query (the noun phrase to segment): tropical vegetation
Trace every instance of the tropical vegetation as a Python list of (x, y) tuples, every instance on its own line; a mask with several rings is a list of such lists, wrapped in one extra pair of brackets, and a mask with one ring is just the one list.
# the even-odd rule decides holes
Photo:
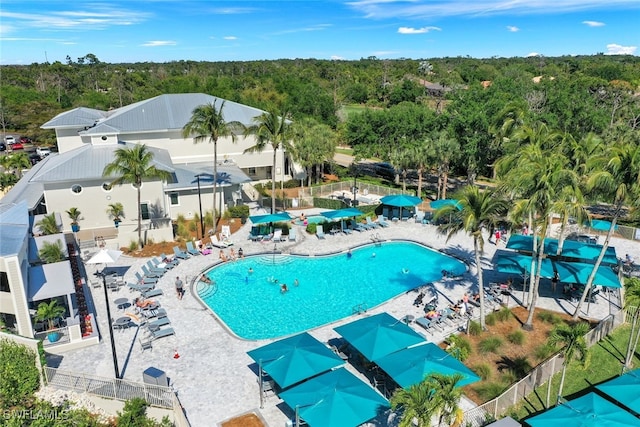
[(114, 178), (108, 185), (120, 185), (124, 183), (129, 183), (133, 185), (137, 192), (137, 220), (138, 240), (140, 247), (145, 246), (142, 237), (142, 221), (141, 188), (144, 180), (155, 179), (169, 180), (171, 176), (169, 172), (158, 168), (153, 164), (153, 153), (147, 150), (145, 145), (136, 144), (129, 148), (120, 148), (114, 151), (114, 160), (110, 163), (106, 165), (103, 171), (103, 176)]
[(42, 246), (38, 253), (39, 257), (43, 262), (47, 264), (59, 262), (65, 260), (65, 255), (61, 240), (58, 239), (54, 242), (48, 242), (46, 241), (42, 243)]
[(47, 321), (49, 329), (54, 329), (54, 320), (58, 318), (64, 314), (66, 310), (63, 306), (58, 305), (57, 300), (51, 300), (48, 302), (42, 302), (38, 305), (35, 317), (36, 321)]
[(56, 234), (60, 233), (60, 228), (58, 224), (55, 212), (51, 213), (43, 216), (39, 221), (35, 223), (41, 235), (49, 235)]

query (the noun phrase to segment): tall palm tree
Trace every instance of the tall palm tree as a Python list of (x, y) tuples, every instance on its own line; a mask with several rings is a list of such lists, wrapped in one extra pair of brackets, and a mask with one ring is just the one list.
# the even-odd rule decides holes
[(437, 385), (436, 392), (438, 399), (440, 416), (438, 425), (441, 425), (443, 421), (448, 425), (450, 425), (454, 419), (458, 418), (461, 411), (460, 404), (460, 400), (463, 394), (462, 390), (458, 384), (464, 377), (461, 373), (456, 373), (451, 375), (436, 374), (432, 374), (431, 377)]
[(625, 279), (624, 286), (625, 290), (624, 295), (624, 309), (629, 313), (632, 309), (632, 318), (628, 346), (623, 367), (623, 372), (632, 367), (633, 356), (639, 340), (640, 340), (640, 279), (634, 277)]
[[(202, 142), (207, 141), (213, 144), (214, 163), (213, 166), (213, 229), (215, 233), (217, 225), (216, 216), (216, 199), (218, 179), (217, 172), (218, 139), (224, 137), (230, 137), (233, 143), (236, 141), (236, 133), (241, 129), (241, 125), (236, 122), (227, 122), (224, 118), (223, 111), (226, 101), (222, 101), (219, 108), (216, 105), (216, 101), (210, 103), (198, 106), (192, 111), (192, 115), (190, 119), (184, 126), (182, 132), (183, 137), (193, 136), (193, 140), (196, 144)], [(220, 198), (222, 204), (222, 195)]]
[(456, 139), (451, 137), (447, 131), (439, 131), (433, 139), (433, 153), (435, 162), (437, 166), (438, 178), (438, 182), (437, 199), (445, 199), (447, 193), (450, 164), (460, 157), (460, 144)]
[(291, 132), (291, 124), (288, 118), (288, 111), (284, 110), (279, 114), (274, 111), (266, 112), (255, 118), (253, 124), (245, 128), (244, 136), (254, 135), (256, 139), (256, 144), (244, 151), (247, 152), (262, 152), (270, 145), (273, 150), (272, 177), (272, 187), (271, 196), (272, 200), (271, 213), (275, 213), (275, 201), (276, 197), (275, 188), (275, 173), (277, 161), (277, 150), (292, 151)]
[(623, 213), (625, 204), (629, 203), (636, 208), (640, 203), (638, 186), (640, 186), (640, 144), (622, 139), (597, 156), (595, 156), (586, 164), (591, 172), (587, 180), (587, 190), (596, 195), (602, 196), (613, 205), (613, 213), (610, 227), (598, 257), (590, 274), (580, 299), (573, 314), (573, 321), (578, 318), (583, 304), (592, 286), (598, 269), (603, 259), (616, 226), (617, 221)]
[(431, 426), (432, 418), (437, 414), (439, 407), (435, 392), (437, 384), (432, 378), (427, 377), (423, 382), (414, 385), (407, 389), (398, 388), (389, 400), (393, 411), (400, 409), (402, 413), (398, 427), (427, 427)]
[(308, 185), (311, 186), (312, 172), (312, 168), (319, 165), (321, 168), (323, 163), (331, 160), (334, 156), (337, 145), (337, 134), (327, 125), (319, 123), (311, 118), (306, 118), (296, 122), (292, 126), (292, 137), (296, 142), (292, 154), (295, 160), (306, 169)]
[(447, 240), (461, 231), (465, 232), (473, 238), (476, 265), (478, 278), (478, 291), (480, 298), (480, 323), (483, 329), (485, 328), (484, 297), (483, 277), (481, 259), (485, 241), (482, 233), (483, 229), (493, 229), (498, 222), (506, 215), (508, 208), (507, 202), (492, 190), (481, 191), (476, 185), (464, 187), (455, 194), (454, 198), (458, 201), (457, 205), (444, 206), (436, 211), (434, 219), (443, 218), (451, 218), (448, 222), (438, 226), (438, 231), (447, 235)]
[(56, 234), (60, 232), (59, 226), (56, 217), (55, 212), (50, 213), (52, 214), (44, 215), (41, 220), (36, 223), (36, 225), (39, 229), (42, 235), (49, 235)]
[(558, 394), (558, 400), (561, 398), (565, 379), (567, 366), (574, 358), (588, 364), (588, 350), (586, 342), (584, 338), (585, 334), (589, 331), (589, 325), (585, 322), (581, 322), (570, 325), (563, 323), (559, 324), (552, 332), (548, 342), (552, 345), (562, 344), (563, 348), (563, 366), (560, 384)]
[(137, 192), (138, 230), (138, 240), (140, 247), (144, 246), (142, 239), (142, 231), (141, 226), (142, 220), (141, 197), (141, 188), (144, 180), (153, 179), (169, 180), (171, 174), (167, 171), (156, 168), (153, 164), (153, 153), (147, 150), (145, 144), (137, 144), (130, 148), (120, 148), (114, 151), (114, 160), (110, 163), (106, 165), (103, 171), (103, 176), (109, 177), (116, 175), (116, 177), (109, 185), (128, 183), (132, 184), (136, 188)]
[(62, 243), (59, 238), (55, 243), (49, 242), (43, 242), (42, 247), (39, 251), (38, 255), (43, 262), (47, 264), (63, 261), (65, 257), (63, 248)]

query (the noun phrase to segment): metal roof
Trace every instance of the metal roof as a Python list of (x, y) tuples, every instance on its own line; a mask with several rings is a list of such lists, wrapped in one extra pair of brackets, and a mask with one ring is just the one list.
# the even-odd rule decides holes
[[(213, 163), (198, 163), (200, 164), (182, 165), (175, 167), (175, 177), (176, 181), (165, 186), (165, 191), (173, 191), (197, 188), (197, 180), (196, 175), (200, 174), (204, 174), (200, 181), (200, 188), (213, 188)], [(219, 164), (217, 168), (218, 182), (218, 186), (225, 186), (250, 182), (251, 180), (239, 167), (234, 164)]]
[(193, 110), (198, 106), (209, 103), (214, 103), (219, 107), (224, 101), (224, 107), (222, 112), (224, 120), (228, 122), (237, 121), (246, 125), (253, 124), (254, 118), (264, 113), (262, 110), (202, 93), (188, 93), (186, 94), (165, 94), (106, 112), (81, 108), (62, 113), (43, 125), (44, 129), (71, 127), (88, 127), (78, 133), (83, 135), (96, 134), (130, 133), (174, 129), (182, 129), (191, 118)]
[(0, 256), (4, 257), (11, 256), (16, 256), (22, 247), (28, 235), (29, 223), (28, 209), (26, 201), (22, 201), (18, 203), (4, 204), (0, 206)]

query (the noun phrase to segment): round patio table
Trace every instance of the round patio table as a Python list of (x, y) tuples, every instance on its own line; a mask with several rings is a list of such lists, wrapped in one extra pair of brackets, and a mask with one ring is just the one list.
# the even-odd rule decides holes
[(124, 309), (125, 307), (129, 302), (128, 298), (119, 298), (115, 300), (114, 299), (114, 303), (118, 308), (119, 309)]

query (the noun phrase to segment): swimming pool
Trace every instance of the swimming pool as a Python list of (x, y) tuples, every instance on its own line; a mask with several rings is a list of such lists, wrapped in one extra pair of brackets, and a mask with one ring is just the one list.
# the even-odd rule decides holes
[[(318, 224), (323, 222), (327, 222), (328, 220), (327, 218), (321, 215), (311, 215), (313, 216), (306, 217), (307, 223), (311, 223)], [(305, 225), (303, 220), (302, 222), (299, 217), (295, 220), (295, 225)]]
[[(197, 291), (203, 302), (239, 337), (253, 340), (279, 337), (310, 329), (339, 320), (358, 311), (372, 308), (394, 297), (428, 282), (439, 280), (442, 276), (442, 269), (457, 275), (466, 272), (466, 265), (458, 260), (418, 244), (410, 242), (386, 242), (380, 245), (368, 245), (354, 249), (350, 258), (344, 253), (334, 255), (313, 257), (274, 254), (253, 256), (216, 266), (206, 273), (216, 284), (211, 287), (199, 285)], [(288, 292), (281, 293), (281, 283), (287, 283)], [(296, 278), (300, 286), (294, 285)]]

